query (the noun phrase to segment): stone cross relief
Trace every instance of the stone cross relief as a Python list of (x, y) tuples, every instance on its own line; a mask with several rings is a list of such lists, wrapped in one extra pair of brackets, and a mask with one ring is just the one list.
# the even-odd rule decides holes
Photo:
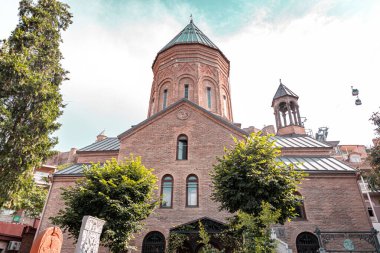
[(105, 221), (91, 216), (84, 216), (82, 220), (82, 223), (80, 232), (78, 240), (75, 251), (75, 253), (97, 253), (99, 248), (100, 237)]

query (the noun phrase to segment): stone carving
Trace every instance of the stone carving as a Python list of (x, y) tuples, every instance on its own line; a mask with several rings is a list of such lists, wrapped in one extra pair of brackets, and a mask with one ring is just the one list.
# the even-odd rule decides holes
[(75, 253), (97, 253), (99, 248), (99, 245), (100, 237), (105, 221), (94, 217), (88, 216), (84, 216), (82, 220), (82, 223), (80, 232), (78, 240), (75, 251)]
[(189, 118), (191, 113), (188, 111), (184, 109), (179, 109), (181, 110), (178, 110), (177, 114), (177, 118), (181, 120), (185, 120)]
[(217, 77), (217, 73), (215, 72), (217, 72), (215, 68), (204, 64), (201, 64), (200, 67), (200, 73), (201, 71), (202, 75), (204, 75), (212, 77)]
[(173, 66), (169, 66), (158, 73), (158, 80), (163, 80), (169, 77), (173, 78), (174, 77)]
[(178, 68), (179, 68), (178, 72), (182, 74), (183, 73), (191, 74), (195, 73), (195, 64), (191, 64), (191, 65), (188, 63), (180, 63), (182, 64), (178, 64)]
[(63, 240), (63, 237), (62, 232), (59, 227), (49, 227), (44, 231), (39, 234), (33, 243), (30, 253), (60, 253)]

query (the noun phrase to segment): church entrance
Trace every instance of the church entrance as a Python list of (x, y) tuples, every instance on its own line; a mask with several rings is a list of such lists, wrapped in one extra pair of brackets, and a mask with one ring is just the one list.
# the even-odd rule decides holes
[(214, 236), (226, 229), (226, 225), (218, 221), (206, 217), (198, 220), (193, 221), (178, 226), (171, 229), (170, 233), (180, 236), (183, 240), (182, 247), (177, 248), (177, 253), (204, 253), (204, 245), (198, 242), (202, 239), (199, 236), (199, 227), (200, 221), (203, 225), (205, 230), (210, 236), (210, 245), (220, 250), (224, 248), (226, 253), (231, 252), (231, 250), (227, 248), (222, 244), (224, 243)]
[(159, 232), (155, 231), (154, 231), (147, 234), (144, 239), (142, 249), (142, 253), (164, 253), (165, 251), (165, 238), (163, 234)]
[(320, 251), (318, 251), (320, 247), (319, 244), (318, 239), (314, 234), (307, 232), (303, 232), (298, 235), (296, 241), (297, 252), (300, 253), (317, 253)]

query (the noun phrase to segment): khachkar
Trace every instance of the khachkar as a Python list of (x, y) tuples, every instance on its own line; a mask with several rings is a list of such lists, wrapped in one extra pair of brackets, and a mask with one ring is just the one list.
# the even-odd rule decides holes
[(80, 232), (78, 240), (75, 251), (75, 253), (97, 253), (99, 248), (100, 235), (101, 235), (103, 227), (105, 221), (102, 220), (94, 217), (88, 216), (84, 216), (82, 220), (82, 223)]

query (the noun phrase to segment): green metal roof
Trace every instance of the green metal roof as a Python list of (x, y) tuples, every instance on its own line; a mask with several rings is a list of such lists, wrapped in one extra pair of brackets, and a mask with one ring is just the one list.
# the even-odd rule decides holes
[(177, 35), (164, 47), (158, 52), (160, 53), (170, 48), (175, 45), (180, 44), (201, 44), (219, 50), (219, 49), (202, 31), (194, 24), (193, 20), (190, 20), (190, 23)]

